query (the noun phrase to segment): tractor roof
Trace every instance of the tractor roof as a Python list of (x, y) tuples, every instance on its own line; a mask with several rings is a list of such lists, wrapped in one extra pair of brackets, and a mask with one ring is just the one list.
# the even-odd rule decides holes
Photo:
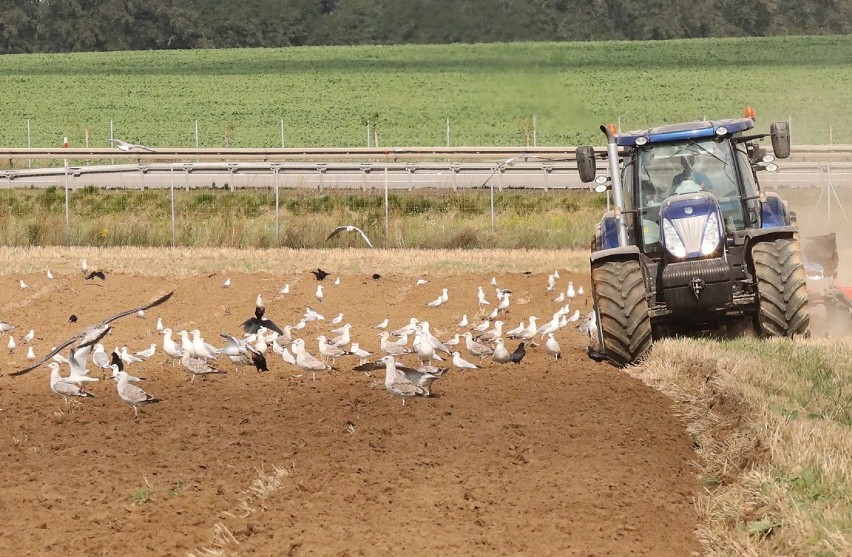
[(741, 118), (711, 121), (699, 121), (664, 125), (643, 130), (625, 132), (616, 135), (618, 146), (637, 146), (637, 139), (644, 138), (638, 144), (668, 142), (700, 138), (710, 138), (719, 135), (726, 135), (745, 131), (754, 127), (754, 121), (750, 118)]

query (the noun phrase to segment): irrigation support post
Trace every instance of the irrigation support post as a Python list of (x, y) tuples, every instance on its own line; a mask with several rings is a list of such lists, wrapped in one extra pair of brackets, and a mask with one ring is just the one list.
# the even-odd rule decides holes
[(285, 127), (284, 120), (282, 117), (280, 120), (281, 146), (283, 149), (285, 146)]
[[(27, 147), (31, 149), (31, 136), (30, 119), (26, 120)], [(31, 159), (27, 159), (27, 167), (31, 169)]]
[(195, 148), (198, 149), (199, 147), (199, 123), (197, 119), (195, 121)]
[(384, 173), (384, 197), (385, 219), (385, 232), (386, 240), (390, 241), (389, 240), (389, 215), (388, 174), (388, 170), (385, 166)]
[(451, 136), (450, 119), (448, 116), (446, 119), (446, 146), (449, 147), (451, 146)]
[[(114, 128), (113, 121), (114, 120), (110, 119), (109, 128), (109, 134), (110, 146), (114, 145), (112, 140), (114, 139)], [(115, 165), (115, 159), (111, 159), (111, 164)]]
[(174, 186), (174, 168), (170, 168), (170, 192), (171, 226), (171, 232), (172, 240), (171, 245), (174, 250), (176, 242), (175, 213)]
[(67, 159), (65, 159), (65, 220), (65, 224), (66, 246), (70, 246), (70, 222), (69, 199), (69, 170), (67, 162)]
[[(491, 234), (493, 238), (495, 230), (495, 225), (494, 202), (494, 184), (493, 180), (489, 180), (490, 194), (490, 222)], [(492, 175), (497, 170), (496, 168), (492, 171)], [(502, 181), (502, 171), (500, 175)]]
[(369, 120), (366, 124), (366, 147), (370, 148), (371, 144), (371, 136), (370, 125)]
[(788, 115), (788, 134), (790, 138), (791, 144), (792, 147), (792, 140), (793, 136), (792, 131), (792, 115)]
[(537, 119), (535, 115), (534, 114), (532, 118), (533, 134), (533, 147), (537, 147)]
[(279, 186), (280, 168), (276, 164), (273, 168), (275, 195), (275, 232), (276, 246), (278, 245), (280, 238), (280, 233), (279, 190)]
[(412, 192), (413, 188), (413, 173), (416, 169), (416, 165), (412, 163), (407, 163), (405, 167), (407, 174), (407, 190)]
[(324, 181), (324, 175), (327, 169), (327, 163), (318, 163), (317, 166), (317, 170), (319, 174), (318, 185), (318, 189), (321, 193), (323, 191)]

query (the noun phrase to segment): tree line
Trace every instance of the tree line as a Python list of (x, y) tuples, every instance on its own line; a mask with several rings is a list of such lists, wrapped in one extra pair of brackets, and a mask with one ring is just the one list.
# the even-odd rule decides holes
[(651, 40), (682, 38), (819, 34), (844, 34), (852, 32), (852, 2), (845, 0), (403, 0), (244, 0), (237, 2), (222, 0), (0, 0), (0, 53), (12, 53), (295, 46), (312, 45), (395, 44), (415, 43), (426, 44), (534, 41)]

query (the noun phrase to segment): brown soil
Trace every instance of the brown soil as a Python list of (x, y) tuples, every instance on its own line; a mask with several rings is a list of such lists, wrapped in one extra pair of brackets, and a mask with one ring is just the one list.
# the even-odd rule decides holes
[[(540, 347), (531, 348), (521, 365), (485, 363), (483, 370), (453, 371), (433, 385), (434, 397), (411, 399), (404, 406), (382, 388), (383, 373), (353, 373), (351, 356), (337, 361), (337, 371), (318, 374), (316, 380), (270, 355), (270, 373), (222, 364), (229, 374), (191, 383), (180, 367), (172, 367), (160, 352), (150, 361), (130, 366), (131, 373), (148, 377), (142, 387), (164, 400), (141, 410), (138, 419), (117, 397), (112, 380), (103, 380), (89, 389), (96, 397), (66, 404), (49, 390), (46, 365), (18, 378), (7, 374), (26, 365), (22, 335), (32, 327), (38, 356), (101, 318), (175, 290), (174, 298), (142, 318), (130, 316), (117, 321), (105, 344), (139, 350), (162, 340), (153, 330), (158, 315), (174, 330), (199, 328), (207, 340), (218, 345), (220, 330), (238, 333), (239, 324), (252, 314), (256, 294), (263, 293), (270, 318), (281, 325), (297, 322), (307, 303), (331, 317), (341, 310), (362, 347), (378, 353), (378, 334), (369, 327), (388, 316), (397, 328), (413, 316), (430, 321), (439, 337), (448, 339), (463, 312), (476, 313), (476, 286), (483, 285), (494, 303), (491, 275), (452, 276), (415, 289), (412, 276), (343, 276), (338, 288), (328, 278), (324, 303), (314, 300), (315, 278), (306, 272), (291, 280), (291, 295), (275, 297), (284, 279), (266, 274), (232, 274), (232, 287), (222, 289), (223, 274), (175, 279), (111, 275), (98, 286), (68, 273), (50, 281), (43, 274), (0, 278), (0, 318), (16, 325), (17, 350), (0, 354), (0, 472), (0, 555), (202, 554), (201, 549), (221, 546), (234, 555), (686, 555), (701, 549), (694, 532), (698, 520), (693, 501), (699, 489), (690, 441), (669, 399), (609, 365), (592, 362), (585, 355), (586, 340), (571, 325), (557, 333), (565, 358), (553, 362)], [(499, 286), (515, 291), (506, 329), (534, 314), (546, 320), (558, 306), (545, 291), (546, 275), (497, 274)], [(302, 330), (310, 351), (316, 354), (316, 336), (332, 329), (325, 323)], [(439, 294), (441, 285), (449, 288), (450, 302), (435, 310), (424, 305)], [(273, 474), (275, 467), (289, 471), (266, 492), (258, 480)], [(587, 277), (562, 275), (560, 286), (570, 278), (589, 289)], [(574, 303), (585, 313), (590, 303), (587, 297)], [(28, 291), (19, 289), (18, 277), (30, 284)], [(67, 323), (71, 313), (80, 317), (77, 324)]]

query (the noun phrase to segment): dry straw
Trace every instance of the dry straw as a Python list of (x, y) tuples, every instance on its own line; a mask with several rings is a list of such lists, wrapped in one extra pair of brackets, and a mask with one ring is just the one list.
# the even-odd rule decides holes
[(696, 503), (703, 520), (699, 532), (709, 555), (852, 555), (852, 441), (850, 417), (852, 410), (852, 342), (847, 339), (824, 339), (791, 341), (784, 339), (744, 339), (726, 342), (681, 339), (658, 341), (649, 357), (639, 365), (627, 368), (628, 372), (672, 397), (693, 439), (705, 491)]
[(195, 248), (144, 248), (40, 247), (24, 248), (2, 247), (0, 251), (0, 266), (5, 274), (23, 274), (43, 272), (49, 268), (55, 273), (78, 273), (83, 257), (98, 267), (116, 273), (143, 276), (170, 276), (181, 277), (203, 275), (215, 272), (275, 273), (279, 274), (310, 270), (319, 266), (331, 268), (340, 273), (368, 273), (418, 275), (425, 273), (444, 275), (471, 272), (496, 273), (540, 272), (564, 269), (575, 272), (588, 272), (588, 252), (577, 250), (412, 250), (330, 249), (326, 250)]

